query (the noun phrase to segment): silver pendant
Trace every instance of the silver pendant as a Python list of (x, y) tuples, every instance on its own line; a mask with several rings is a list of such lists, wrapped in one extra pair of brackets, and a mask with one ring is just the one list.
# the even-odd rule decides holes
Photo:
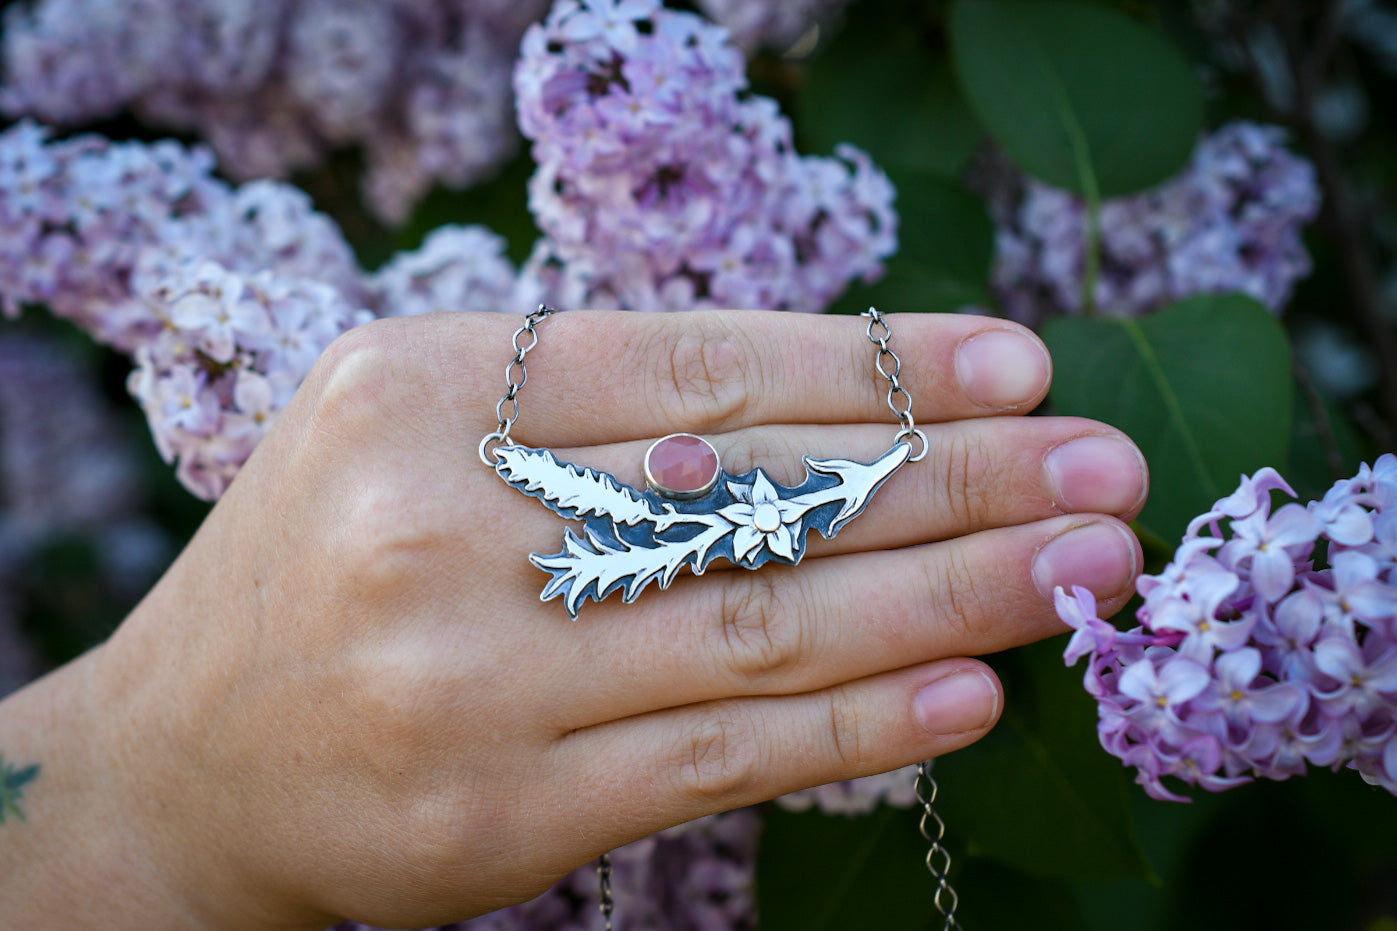
[(711, 477), (685, 489), (663, 488), (652, 476), (648, 490), (632, 488), (607, 473), (559, 461), (549, 449), (507, 444), (494, 449), (494, 468), (507, 483), (527, 495), (535, 497), (560, 516), (584, 522), (580, 536), (568, 527), (561, 552), (550, 556), (531, 554), (529, 560), (552, 576), (540, 594), (543, 601), (562, 596), (567, 612), (575, 620), (586, 599), (599, 601), (618, 590), (628, 604), (653, 580), (666, 589), (686, 565), (699, 575), (720, 556), (741, 568), (756, 569), (771, 561), (795, 566), (804, 557), (808, 533), (813, 529), (830, 539), (863, 510), (876, 490), (912, 456), (912, 445), (902, 440), (872, 463), (805, 457), (806, 478), (798, 487), (775, 484), (760, 468), (738, 476), (719, 470), (714, 452)]

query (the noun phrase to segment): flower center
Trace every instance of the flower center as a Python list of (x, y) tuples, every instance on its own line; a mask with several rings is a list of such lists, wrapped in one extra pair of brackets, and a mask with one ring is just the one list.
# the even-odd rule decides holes
[(771, 533), (777, 530), (782, 524), (780, 510), (773, 504), (767, 502), (756, 506), (753, 513), (753, 526), (759, 531), (765, 533)]

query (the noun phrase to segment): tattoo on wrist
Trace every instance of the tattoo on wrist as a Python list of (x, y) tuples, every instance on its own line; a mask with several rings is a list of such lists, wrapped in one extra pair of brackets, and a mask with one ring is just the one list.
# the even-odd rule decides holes
[(11, 816), (21, 821), (27, 820), (20, 805), (24, 787), (40, 774), (40, 765), (36, 763), (25, 766), (18, 766), (5, 760), (4, 756), (0, 753), (0, 824), (4, 823)]

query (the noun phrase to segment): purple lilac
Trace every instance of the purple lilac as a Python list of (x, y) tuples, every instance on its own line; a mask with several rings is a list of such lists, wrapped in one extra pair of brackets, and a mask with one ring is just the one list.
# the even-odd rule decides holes
[(1086, 656), (1085, 688), (1098, 701), (1100, 739), (1106, 750), (1137, 769), (1137, 780), (1153, 798), (1187, 801), (1162, 781), (1166, 776), (1216, 792), (1256, 778), (1285, 779), (1313, 765), (1356, 769), (1365, 780), (1397, 795), (1397, 456), (1388, 454), (1332, 487), (1321, 500), (1272, 508), (1272, 493), (1295, 494), (1272, 468), (1244, 478), (1238, 490), (1192, 521), (1174, 559), (1159, 576), (1141, 576), (1136, 585), (1144, 600), (1135, 629), (1122, 633), (1099, 618), (1094, 597), (1086, 588), (1055, 592), (1059, 617), (1075, 630), (1064, 656), (1070, 664)]
[[(691, 822), (612, 851), (615, 931), (751, 931), (756, 927), (753, 876), (761, 818), (756, 809), (744, 809)], [(602, 927), (596, 866), (592, 863), (568, 875), (549, 891), (531, 901), (440, 929), (444, 931), (599, 931)], [(346, 921), (333, 931), (375, 931), (363, 925)]]
[(112, 143), (90, 135), (54, 143), (34, 124), (22, 123), (0, 134), (0, 217), (15, 233), (0, 243), (0, 297), (11, 314), (24, 304), (42, 304), (134, 358), (136, 365), (128, 384), (147, 415), (159, 450), (191, 491), (209, 500), (220, 495), (331, 339), (371, 317), (439, 310), (505, 310), (510, 304), (514, 275), (499, 238), (481, 228), (444, 228), (431, 236), (420, 251), (398, 256), (376, 275), (364, 276), (338, 227), (299, 190), (278, 182), (256, 181), (234, 189), (212, 177), (209, 153), (172, 144)]
[(708, 17), (729, 30), (734, 42), (749, 53), (761, 47), (783, 52), (795, 45), (812, 30), (816, 30), (836, 20), (851, 0), (698, 0), (697, 6)]
[(130, 109), (152, 124), (197, 132), (212, 143), (224, 168), (238, 178), (279, 177), (319, 162), (334, 148), (361, 144), (369, 162), (364, 182), (368, 203), (385, 219), (399, 223), (434, 182), (463, 188), (488, 176), (517, 150), (518, 135), (511, 123), (509, 70), (523, 29), (545, 13), (543, 0), (173, 0), (46, 0), (7, 8), (4, 18), (5, 85), (0, 92), (0, 109), (10, 116), (26, 115), (70, 126)]
[(530, 183), (530, 208), (544, 235), (525, 268), (526, 296), (568, 306), (614, 306), (638, 310), (677, 310), (712, 306), (822, 311), (853, 279), (873, 279), (897, 245), (892, 185), (861, 151), (844, 145), (834, 158), (801, 157), (793, 149), (791, 127), (772, 100), (747, 94), (744, 58), (722, 29), (692, 14), (666, 11), (654, 0), (560, 0), (544, 23), (528, 29), (514, 77), (520, 129), (532, 143), (537, 169)]
[[(1104, 314), (1137, 315), (1175, 300), (1198, 294), (1236, 291), (1251, 295), (1277, 312), (1287, 302), (1295, 282), (1310, 272), (1310, 259), (1300, 239), (1301, 229), (1318, 215), (1320, 195), (1311, 163), (1286, 151), (1281, 128), (1234, 122), (1201, 141), (1187, 166), (1177, 177), (1152, 190), (1103, 202), (1100, 213), (1100, 273), (1094, 303)], [(997, 253), (992, 282), (997, 300), (1009, 317), (1034, 326), (1047, 316), (1080, 312), (1083, 304), (1087, 217), (1083, 202), (1074, 195), (1026, 177), (1003, 164), (987, 172), (984, 185), (997, 228)]]

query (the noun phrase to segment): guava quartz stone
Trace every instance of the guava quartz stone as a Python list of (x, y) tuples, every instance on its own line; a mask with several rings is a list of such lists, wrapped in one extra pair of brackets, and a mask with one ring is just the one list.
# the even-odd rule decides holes
[(720, 474), (720, 462), (716, 449), (703, 438), (688, 433), (680, 433), (667, 436), (655, 442), (647, 452), (645, 460), (646, 479), (650, 487), (664, 496), (679, 499), (690, 499), (703, 496), (714, 487)]

